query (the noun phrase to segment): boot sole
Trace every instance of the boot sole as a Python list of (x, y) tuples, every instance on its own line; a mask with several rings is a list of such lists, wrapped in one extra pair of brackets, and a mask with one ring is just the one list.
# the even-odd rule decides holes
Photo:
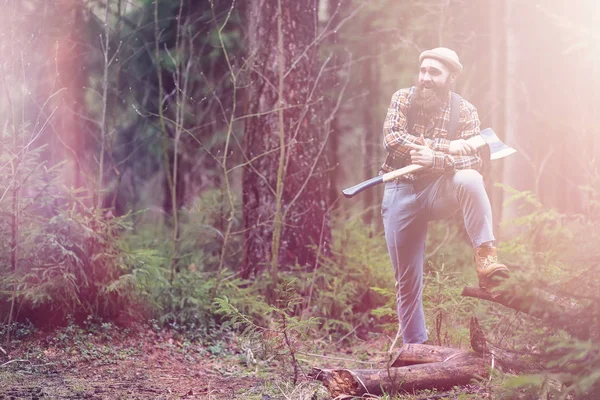
[(500, 268), (481, 278), (478, 276), (479, 283), (479, 287), (483, 289), (491, 289), (500, 284), (500, 281), (509, 278), (509, 273), (508, 268)]

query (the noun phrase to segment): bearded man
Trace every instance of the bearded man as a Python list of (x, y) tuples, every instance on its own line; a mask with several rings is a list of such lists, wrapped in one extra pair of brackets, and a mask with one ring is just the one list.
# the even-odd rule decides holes
[(462, 70), (462, 66), (456, 53), (448, 48), (436, 48), (421, 53), (418, 86), (399, 90), (393, 95), (384, 124), (384, 145), (388, 154), (379, 174), (386, 173), (410, 164), (417, 164), (426, 168), (386, 183), (382, 205), (382, 214), (387, 244), (396, 279), (398, 317), (404, 343), (422, 343), (428, 340), (422, 302), (424, 252), (428, 222), (450, 216), (458, 210), (462, 211), (465, 227), (474, 249), (475, 266), (481, 287), (490, 289), (494, 277), (508, 274), (508, 267), (498, 262), (494, 241), (491, 205), (481, 176), (482, 157), (466, 139), (479, 134), (480, 124), (476, 107), (449, 90)]

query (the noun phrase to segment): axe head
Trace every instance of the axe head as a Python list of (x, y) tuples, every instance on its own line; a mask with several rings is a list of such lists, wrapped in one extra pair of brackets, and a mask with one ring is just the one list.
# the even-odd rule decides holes
[(503, 158), (516, 152), (516, 150), (502, 142), (491, 128), (486, 128), (480, 132), (481, 138), (482, 136), (490, 150), (490, 156), (491, 160)]

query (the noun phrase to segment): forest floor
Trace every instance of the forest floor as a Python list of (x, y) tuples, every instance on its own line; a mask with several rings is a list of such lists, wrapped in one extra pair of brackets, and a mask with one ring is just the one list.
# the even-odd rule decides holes
[[(300, 366), (297, 383), (293, 384), (294, 370), (284, 347), (267, 349), (266, 360), (257, 360), (252, 351), (252, 345), (230, 334), (213, 341), (210, 345), (196, 343), (171, 332), (144, 327), (124, 330), (106, 326), (93, 332), (70, 326), (54, 332), (38, 332), (20, 340), (13, 340), (10, 355), (0, 354), (0, 399), (225, 399), (272, 400), (281, 399), (316, 400), (329, 398), (327, 392), (319, 383), (305, 377), (312, 367), (329, 368), (375, 368), (385, 364), (390, 340), (387, 336), (379, 334), (365, 340), (355, 339), (351, 342), (311, 341), (310, 348), (298, 345), (296, 356)], [(461, 389), (457, 394), (428, 392), (411, 398), (466, 398), (484, 398), (490, 395), (478, 386)]]

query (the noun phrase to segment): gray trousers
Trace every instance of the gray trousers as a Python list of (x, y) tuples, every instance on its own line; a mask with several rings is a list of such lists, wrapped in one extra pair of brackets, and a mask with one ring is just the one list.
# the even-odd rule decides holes
[(428, 339), (425, 323), (422, 301), (424, 252), (428, 221), (446, 218), (461, 209), (463, 215), (465, 226), (474, 248), (486, 242), (493, 241), (492, 211), (481, 174), (475, 170), (469, 169), (458, 171), (425, 181), (412, 182), (394, 181), (386, 183), (382, 204), (382, 214), (388, 250), (395, 273), (397, 295), (397, 309), (403, 343), (422, 343)]

